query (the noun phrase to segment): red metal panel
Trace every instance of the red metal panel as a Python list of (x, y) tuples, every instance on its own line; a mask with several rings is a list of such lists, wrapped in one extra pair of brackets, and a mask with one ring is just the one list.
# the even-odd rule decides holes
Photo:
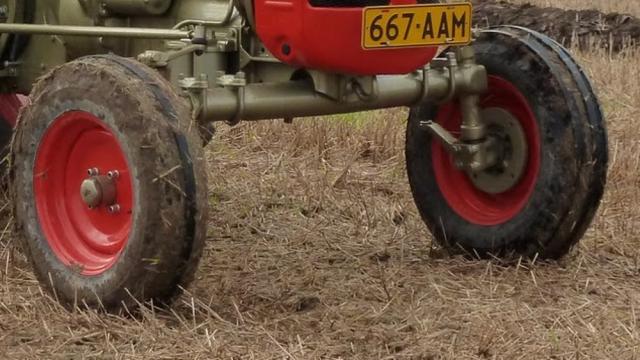
[[(436, 47), (393, 49), (363, 50), (361, 43), (362, 19), (363, 8), (311, 7), (307, 0), (254, 0), (255, 9), (257, 33), (269, 51), (280, 60), (297, 67), (358, 75), (391, 74), (403, 74), (416, 70), (433, 59), (438, 51)], [(416, 0), (391, 0), (392, 5), (416, 4)]]

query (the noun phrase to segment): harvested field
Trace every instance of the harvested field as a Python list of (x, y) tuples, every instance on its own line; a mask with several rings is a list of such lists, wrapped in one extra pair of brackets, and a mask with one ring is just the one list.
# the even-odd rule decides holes
[[(640, 115), (640, 52), (628, 49), (614, 55), (600, 47), (577, 53), (577, 57), (594, 81), (606, 112), (610, 135), (611, 163), (607, 193), (595, 223), (572, 254), (558, 263), (474, 261), (449, 256), (431, 245), (431, 239), (415, 209), (406, 180), (403, 156), (405, 110), (392, 110), (328, 118), (296, 120), (292, 126), (279, 123), (244, 124), (231, 129), (223, 128), (208, 148), (211, 210), (209, 241), (195, 282), (173, 306), (165, 310), (141, 306), (141, 316), (117, 316), (82, 310), (71, 312), (62, 309), (51, 296), (43, 294), (16, 246), (10, 230), (11, 216), (4, 216), (0, 225), (0, 359), (72, 358), (165, 359), (607, 359), (635, 359), (640, 357), (640, 240), (637, 229), (640, 224), (640, 135), (634, 122)], [(604, 0), (583, 0), (584, 7), (609, 4)], [(640, 4), (628, 9), (640, 14)]]
[[(474, 21), (477, 26), (482, 27), (504, 24), (523, 26), (549, 35), (566, 45), (586, 49), (592, 49), (597, 46), (615, 51), (619, 51), (627, 47), (636, 45), (640, 43), (640, 19), (628, 13), (605, 13), (596, 9), (564, 10), (549, 6), (535, 6), (527, 2), (516, 3), (499, 0), (476, 0), (475, 5), (475, 12)], [(632, 2), (617, 2), (627, 4)], [(553, 6), (557, 6), (554, 2)]]

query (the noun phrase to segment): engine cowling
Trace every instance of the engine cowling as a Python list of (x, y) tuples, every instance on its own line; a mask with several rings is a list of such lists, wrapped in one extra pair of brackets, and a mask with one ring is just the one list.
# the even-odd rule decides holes
[[(362, 26), (363, 6), (384, 4), (395, 5), (407, 5), (425, 2), (414, 0), (351, 0), (346, 2), (330, 0), (282, 0), (278, 1), (254, 0), (255, 28), (258, 35), (269, 51), (280, 60), (296, 67), (324, 70), (332, 72), (360, 75), (389, 74), (402, 74), (411, 72), (432, 60), (437, 52), (437, 48), (433, 47), (366, 50), (362, 47)], [(352, 5), (345, 8), (345, 4)]]

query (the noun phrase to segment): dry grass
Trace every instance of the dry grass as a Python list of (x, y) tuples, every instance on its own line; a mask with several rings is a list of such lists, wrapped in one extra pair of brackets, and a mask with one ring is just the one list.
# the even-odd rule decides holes
[(210, 239), (196, 280), (189, 292), (168, 310), (144, 309), (140, 317), (118, 317), (87, 311), (67, 312), (41, 291), (14, 245), (4, 219), (0, 226), (0, 358), (99, 358), (314, 359), (318, 358), (371, 359), (631, 359), (640, 358), (640, 248), (638, 240), (640, 189), (640, 139), (635, 122), (640, 116), (640, 53), (628, 52), (612, 58), (602, 53), (579, 54), (579, 59), (594, 79), (608, 117), (611, 142), (610, 182), (600, 214), (578, 249), (561, 263), (506, 266), (494, 262), (445, 257), (431, 247), (431, 240), (413, 205), (405, 177), (402, 151), (405, 112), (401, 110), (370, 113), (325, 121), (301, 120), (290, 126), (278, 123), (246, 124), (222, 132), (209, 150), (211, 204)]

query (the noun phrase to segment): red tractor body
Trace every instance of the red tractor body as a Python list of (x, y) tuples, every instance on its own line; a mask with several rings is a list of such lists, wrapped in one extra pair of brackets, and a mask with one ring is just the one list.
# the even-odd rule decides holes
[[(364, 49), (362, 44), (363, 18), (363, 7), (352, 7), (332, 6), (326, 7), (312, 6), (308, 0), (254, 0), (257, 33), (268, 50), (281, 61), (297, 67), (323, 70), (333, 72), (361, 75), (388, 74), (405, 74), (413, 71), (428, 63), (436, 56), (437, 47), (402, 48), (391, 48), (371, 50)], [(409, 5), (416, 4), (416, 0), (391, 0), (390, 5)]]

